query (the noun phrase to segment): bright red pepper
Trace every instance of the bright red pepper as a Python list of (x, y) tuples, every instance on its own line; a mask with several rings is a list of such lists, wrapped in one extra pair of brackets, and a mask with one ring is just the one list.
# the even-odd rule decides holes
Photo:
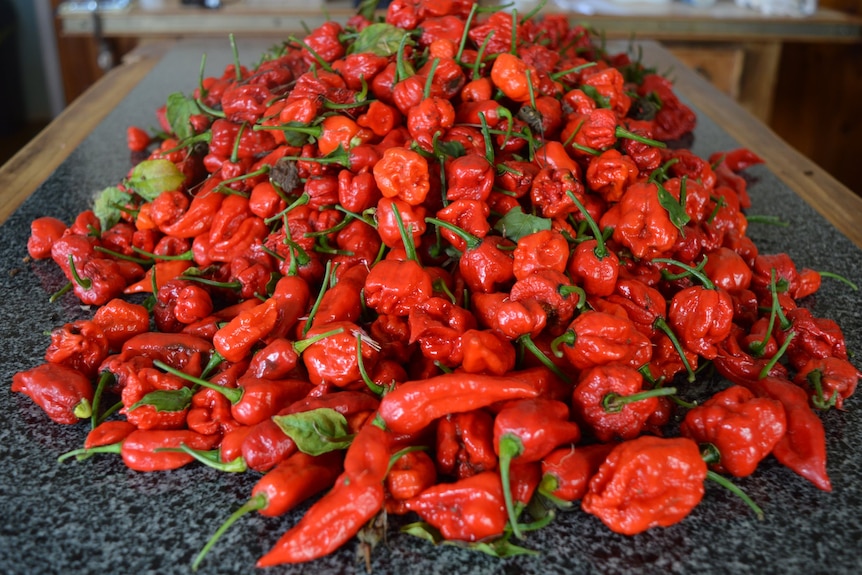
[(52, 420), (61, 424), (73, 424), (84, 418), (90, 418), (92, 410), (93, 387), (89, 378), (73, 368), (62, 364), (44, 363), (33, 368), (16, 373), (13, 377), (11, 391), (23, 393), (32, 399), (45, 413)]
[(642, 436), (621, 444), (613, 449), (590, 482), (589, 490), (582, 500), (582, 509), (598, 518), (613, 531), (628, 535), (640, 533), (656, 526), (670, 526), (683, 520), (703, 498), (707, 467), (695, 442), (686, 438), (662, 438), (650, 436)]

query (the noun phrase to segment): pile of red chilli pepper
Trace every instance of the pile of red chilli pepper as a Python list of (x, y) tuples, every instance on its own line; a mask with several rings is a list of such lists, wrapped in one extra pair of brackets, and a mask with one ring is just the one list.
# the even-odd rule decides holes
[[(231, 63), (218, 78), (204, 74), (193, 94), (172, 93), (158, 113), (161, 133), (128, 127), (128, 145), (140, 160), (119, 184), (106, 189), (70, 224), (48, 216), (32, 221), (29, 256), (56, 262), (69, 282), (55, 297), (75, 297), (95, 310), (92, 317), (53, 328), (43, 363), (14, 375), (13, 390), (29, 395), (56, 423), (90, 425), (84, 446), (60, 459), (118, 454), (133, 471), (164, 471), (191, 464), (260, 475), (248, 501), (228, 517), (198, 558), (245, 512), (274, 517), (306, 504), (304, 515), (257, 561), (259, 566), (308, 561), (333, 552), (358, 535), (365, 542), (383, 515), (404, 515), (407, 533), (503, 556), (529, 552), (529, 534), (575, 504), (620, 534), (679, 523), (703, 500), (705, 480), (717, 481), (760, 510), (731, 480), (750, 475), (769, 456), (826, 492), (831, 490), (820, 410), (841, 409), (859, 381), (839, 326), (796, 303), (819, 289), (823, 273), (798, 267), (787, 254), (761, 254), (746, 233), (750, 201), (742, 171), (762, 160), (743, 148), (700, 158), (678, 142), (695, 128), (695, 114), (675, 96), (670, 81), (626, 54), (608, 54), (592, 32), (563, 17), (480, 7), (469, 0), (395, 0), (382, 15), (367, 1), (345, 25), (331, 21), (264, 54), (253, 68)], [(697, 398), (685, 390), (711, 372), (724, 384)]]

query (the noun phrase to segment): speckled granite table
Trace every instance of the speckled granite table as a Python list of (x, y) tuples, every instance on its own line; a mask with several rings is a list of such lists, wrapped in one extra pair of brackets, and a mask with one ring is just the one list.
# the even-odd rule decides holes
[[(190, 572), (190, 562), (215, 527), (247, 498), (256, 475), (225, 475), (196, 465), (170, 473), (144, 474), (128, 471), (117, 458), (106, 456), (57, 464), (57, 456), (81, 445), (87, 426), (62, 427), (48, 422), (28, 398), (8, 391), (12, 373), (38, 364), (49, 339), (44, 332), (69, 320), (90, 315), (69, 297), (50, 305), (46, 298), (65, 282), (48, 263), (23, 262), (29, 221), (43, 214), (66, 218), (88, 205), (93, 193), (119, 180), (130, 166), (123, 133), (128, 124), (155, 125), (153, 112), (172, 91), (189, 91), (196, 84), (200, 56), (207, 52), (210, 71), (219, 70), (230, 58), (227, 44), (200, 40), (181, 43), (159, 64), (0, 229), (3, 280), (0, 289), (0, 327), (4, 349), (0, 362), (0, 539), (0, 572), (11, 574), (169, 574)], [(769, 459), (754, 476), (738, 482), (763, 508), (767, 518), (759, 523), (737, 498), (709, 484), (704, 502), (683, 523), (630, 538), (610, 533), (594, 518), (579, 512), (562, 515), (551, 527), (529, 536), (526, 544), (541, 553), (534, 557), (497, 560), (451, 547), (436, 548), (391, 529), (388, 543), (374, 552), (374, 573), (379, 575), (411, 573), (483, 574), (750, 573), (858, 573), (862, 571), (862, 432), (858, 398), (852, 398), (845, 411), (825, 414), (833, 492), (825, 494)], [(801, 265), (836, 272), (862, 285), (862, 252), (794, 194), (764, 166), (751, 169), (752, 213), (776, 216), (790, 223), (787, 228), (752, 224), (750, 233), (763, 253), (786, 251)], [(253, 573), (255, 561), (297, 517), (291, 515), (277, 519), (248, 516), (230, 530), (208, 557), (200, 572), (207, 574)], [(827, 281), (817, 295), (804, 302), (817, 314), (836, 319), (845, 331), (850, 351), (862, 350), (862, 314), (859, 295), (837, 281)], [(364, 572), (364, 565), (356, 562), (354, 545), (350, 544), (332, 556), (309, 565), (269, 569), (274, 573), (342, 574)], [(734, 147), (737, 142), (703, 116), (693, 142), (699, 154)], [(254, 42), (239, 45), (250, 61), (268, 45)]]

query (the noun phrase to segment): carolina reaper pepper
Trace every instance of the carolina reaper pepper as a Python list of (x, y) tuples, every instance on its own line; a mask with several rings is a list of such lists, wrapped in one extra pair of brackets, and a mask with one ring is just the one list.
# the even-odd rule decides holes
[(557, 353), (563, 355), (575, 367), (582, 370), (597, 365), (612, 363), (621, 363), (637, 369), (649, 361), (652, 353), (650, 340), (638, 330), (633, 322), (626, 318), (595, 311), (584, 311), (573, 320), (566, 331), (555, 340), (553, 347)]
[(676, 388), (665, 388), (643, 389), (643, 377), (637, 369), (625, 365), (613, 364), (605, 364), (590, 368), (582, 372), (572, 394), (572, 404), (578, 416), (579, 421), (583, 421), (600, 441), (606, 442), (618, 439), (627, 440), (640, 435), (648, 419), (658, 409), (658, 396), (676, 393)]
[(507, 522), (507, 517), (504, 501), (502, 484), (499, 474), (493, 471), (486, 471), (459, 480), (453, 483), (440, 483), (427, 489), (418, 496), (406, 502), (406, 507), (417, 514), (430, 524), (439, 530), (446, 539), (458, 541), (478, 541), (503, 534)]
[(100, 364), (107, 358), (109, 349), (109, 342), (104, 332), (98, 324), (91, 320), (78, 320), (64, 325), (51, 331), (51, 341), (46, 350), (44, 358), (48, 363), (63, 364), (91, 377), (95, 376)]
[(778, 401), (764, 397), (755, 397), (754, 393), (744, 387), (736, 385), (718, 392), (702, 404), (690, 410), (681, 424), (680, 433), (695, 440), (700, 444), (709, 444), (717, 450), (718, 459), (711, 464), (717, 472), (726, 472), (738, 478), (752, 474), (761, 460), (768, 456), (786, 431), (786, 419), (783, 407)]
[(556, 500), (564, 502), (571, 502), (579, 500), (587, 493), (589, 482), (616, 444), (612, 443), (598, 443), (589, 445), (579, 446), (571, 445), (559, 447), (541, 459), (542, 478), (539, 488), (539, 492)]
[(784, 407), (787, 424), (786, 432), (774, 447), (772, 453), (779, 462), (824, 491), (831, 492), (832, 486), (826, 467), (826, 439), (822, 420), (812, 410), (805, 390), (786, 379), (768, 376), (746, 384), (757, 396), (769, 398), (779, 401)]
[(588, 491), (582, 500), (582, 510), (596, 516), (613, 531), (628, 535), (634, 535), (656, 526), (667, 526), (677, 523), (686, 517), (702, 499), (705, 491), (704, 482), (707, 476), (707, 467), (695, 442), (686, 438), (662, 438), (651, 436), (642, 436), (619, 444), (613, 449), (590, 482)]
[(64, 364), (44, 363), (33, 368), (16, 373), (13, 377), (11, 391), (20, 392), (30, 397), (45, 413), (52, 420), (61, 424), (73, 424), (84, 418), (91, 417), (94, 390), (90, 379), (79, 371)]
[(496, 469), (498, 460), (493, 441), (493, 415), (482, 408), (466, 412), (449, 414), (439, 420), (436, 429), (436, 462), (440, 472), (460, 479), (483, 472)]
[(494, 418), (494, 448), (499, 457), (499, 465), (505, 502), (510, 524), (515, 535), (522, 537), (518, 521), (518, 514), (513, 503), (510, 468), (513, 463), (523, 463), (539, 461), (562, 444), (577, 442), (581, 436), (580, 428), (573, 422), (569, 421), (569, 408), (565, 403), (554, 400), (538, 398), (521, 400), (509, 403)]

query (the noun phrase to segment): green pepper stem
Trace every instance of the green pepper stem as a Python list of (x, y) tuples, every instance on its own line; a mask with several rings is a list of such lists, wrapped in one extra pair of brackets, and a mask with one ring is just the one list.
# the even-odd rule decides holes
[(568, 383), (571, 383), (571, 378), (566, 374), (538, 348), (529, 333), (520, 336), (517, 341), (533, 355), (547, 368), (562, 380)]
[(822, 383), (822, 371), (819, 369), (814, 369), (805, 377), (815, 390), (811, 398), (812, 405), (819, 410), (827, 410), (835, 406), (839, 396), (837, 390), (833, 391), (829, 398), (825, 398)]
[(213, 351), (206, 365), (203, 369), (201, 374), (201, 378), (205, 379), (224, 361), (224, 357), (219, 353), (217, 351)]
[(690, 383), (695, 381), (696, 378), (695, 373), (689, 362), (682, 346), (676, 335), (670, 326), (662, 316), (657, 316), (654, 322), (654, 327), (660, 330), (668, 337), (681, 360), (688, 374), (688, 380)]
[(302, 331), (302, 335), (305, 336), (313, 324), (313, 321), (320, 306), (325, 293), (330, 287), (334, 271), (332, 261), (330, 258), (325, 265), (324, 274), (320, 289), (309, 313)]
[(506, 508), (513, 534), (519, 538), (523, 538), (518, 521), (518, 514), (515, 508), (511, 488), (511, 484), (510, 469), (512, 460), (521, 454), (524, 450), (522, 441), (515, 435), (507, 433), (500, 438), (498, 447), (499, 455), (499, 465), (505, 503)]
[(615, 392), (609, 392), (603, 398), (601, 403), (604, 410), (608, 413), (615, 413), (621, 411), (625, 405), (654, 397), (662, 397), (676, 394), (678, 390), (674, 387), (661, 387), (635, 393), (630, 395), (622, 395)]
[(58, 462), (62, 462), (71, 457), (76, 457), (79, 461), (87, 458), (94, 454), (101, 453), (121, 454), (121, 450), (122, 442), (118, 442), (112, 444), (101, 446), (88, 448), (84, 448), (72, 450), (63, 454), (58, 457)]
[(174, 255), (162, 255), (149, 252), (132, 245), (131, 249), (138, 254), (144, 255), (154, 260), (185, 260), (192, 261), (194, 257), (193, 251), (190, 249), (180, 254)]
[(323, 69), (328, 72), (334, 72), (333, 68), (312, 48), (305, 42), (295, 36), (291, 35), (287, 40), (301, 45), (305, 49), (309, 52), (315, 60), (318, 65)]
[(545, 499), (551, 502), (555, 506), (563, 509), (572, 507), (573, 503), (556, 496), (552, 493), (559, 488), (559, 479), (550, 473), (546, 473), (542, 478), (537, 489), (538, 493)]
[(556, 81), (570, 73), (578, 73), (583, 70), (597, 65), (597, 62), (589, 62), (564, 70), (551, 74), (550, 77), (552, 80)]
[(102, 246), (94, 246), (94, 250), (111, 256), (115, 258), (136, 263), (143, 265), (148, 265), (153, 263), (151, 259), (138, 258), (121, 253)]
[(817, 271), (822, 277), (826, 277), (837, 280), (847, 285), (854, 291), (858, 291), (859, 288), (857, 284), (845, 277), (836, 273), (827, 271)]
[(759, 379), (762, 379), (768, 376), (769, 372), (775, 365), (787, 350), (793, 338), (795, 337), (796, 333), (792, 331), (788, 333), (784, 342), (773, 357), (765, 364), (759, 374)]
[(405, 225), (399, 209), (394, 202), (391, 206), (406, 254), (407, 258), (418, 263), (419, 260), (411, 230), (409, 233)]
[(597, 259), (601, 260), (609, 254), (605, 244), (604, 237), (597, 223), (582, 203), (570, 189), (565, 192), (569, 198), (576, 206), (581, 213), (590, 228), (597, 243), (594, 252)]
[(378, 396), (382, 396), (386, 390), (385, 388), (372, 380), (367, 372), (362, 354), (362, 342), (363, 336), (361, 332), (357, 331), (356, 336), (357, 363), (361, 377), (371, 392)]
[(459, 44), (458, 49), (455, 56), (455, 60), (460, 63), (462, 63), (461, 61), (468, 37), (468, 34), (471, 28), (472, 22), (478, 8), (478, 3), (473, 3), (471, 7), (467, 18), (465, 22), (465, 26)]
[(230, 388), (213, 383), (198, 377), (187, 374), (168, 365), (160, 360), (154, 360), (153, 364), (164, 371), (185, 380), (200, 386), (215, 390), (221, 393), (234, 405), (240, 401), (243, 395), (243, 388)]
[(268, 499), (264, 493), (259, 493), (251, 498), (228, 517), (219, 527), (208, 540), (204, 546), (196, 556), (192, 564), (192, 570), (196, 571), (199, 567), (205, 556), (220, 538), (237, 520), (251, 512), (265, 509), (268, 505)]
[(69, 291), (73, 289), (73, 283), (68, 281), (65, 285), (49, 296), (48, 303), (54, 303)]
[(75, 283), (84, 289), (88, 289), (92, 286), (92, 282), (90, 279), (81, 277), (78, 272), (74, 260), (73, 255), (69, 253), (68, 260), (71, 274)]
[(93, 397), (92, 404), (91, 429), (95, 429), (101, 421), (99, 411), (102, 397), (105, 387), (116, 377), (109, 371), (104, 371), (100, 373)]
[(308, 193), (305, 192), (283, 210), (276, 214), (265, 219), (264, 222), (267, 225), (282, 218), (295, 208), (306, 204), (310, 201), (310, 197)]
[(562, 358), (564, 354), (560, 347), (562, 345), (574, 346), (577, 339), (577, 335), (573, 330), (569, 329), (551, 341), (550, 348), (555, 357)]
[(440, 58), (434, 58), (431, 65), (431, 68), (426, 79), (423, 91), (423, 98), (428, 99), (431, 95), (431, 89), (433, 85), (433, 78), (437, 68), (439, 64)]
[(651, 146), (659, 148), (665, 148), (668, 146), (663, 142), (648, 138), (643, 137), (620, 126), (617, 126), (615, 130), (615, 135), (619, 138), (629, 139), (635, 141)]
[(87, 398), (83, 398), (73, 409), (73, 414), (80, 419), (87, 419), (93, 417), (93, 411), (91, 402)]
[(176, 448), (160, 448), (155, 451), (176, 451), (185, 453), (189, 455), (199, 462), (207, 466), (220, 471), (234, 473), (241, 473), (247, 471), (248, 467), (245, 461), (242, 457), (238, 457), (231, 461), (227, 462), (221, 462), (219, 449), (208, 451), (198, 450), (194, 449), (183, 443)]
[(715, 285), (702, 270), (705, 264), (708, 256), (704, 256), (703, 260), (695, 267), (686, 264), (677, 260), (668, 258), (653, 258), (653, 262), (670, 264), (681, 268), (689, 274), (699, 280), (702, 285), (707, 289), (713, 290), (717, 289)]
[(743, 491), (737, 486), (726, 478), (711, 470), (707, 470), (707, 478), (728, 490), (738, 497), (750, 507), (755, 514), (758, 520), (763, 520), (764, 516), (764, 513), (760, 507)]
[(467, 250), (472, 250), (477, 248), (481, 244), (482, 239), (470, 233), (463, 229), (448, 222), (432, 217), (426, 217), (425, 221), (433, 224), (439, 227), (443, 227), (457, 235), (465, 241)]

